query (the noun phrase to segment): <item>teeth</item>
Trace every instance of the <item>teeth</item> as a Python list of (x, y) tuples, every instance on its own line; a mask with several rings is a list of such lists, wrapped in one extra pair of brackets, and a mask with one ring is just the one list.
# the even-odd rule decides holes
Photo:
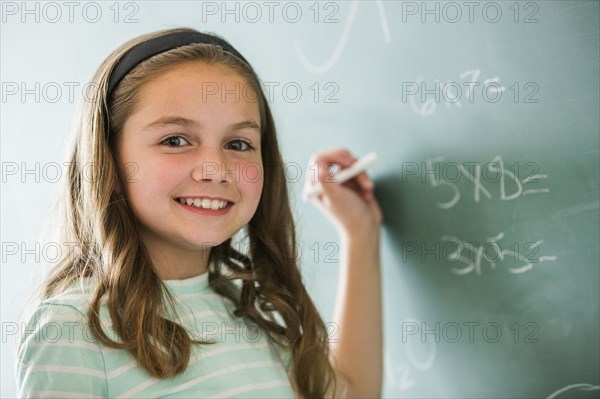
[(179, 201), (190, 206), (194, 206), (200, 208), (216, 210), (224, 208), (227, 204), (227, 201), (213, 200), (206, 198), (200, 199), (202, 198), (188, 198), (186, 199), (180, 198)]

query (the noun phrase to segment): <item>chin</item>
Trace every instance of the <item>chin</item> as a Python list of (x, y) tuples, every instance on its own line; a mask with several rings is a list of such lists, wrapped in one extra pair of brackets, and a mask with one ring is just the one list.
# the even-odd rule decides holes
[(223, 243), (227, 239), (206, 239), (204, 240), (200, 241), (194, 240), (189, 242), (192, 246), (198, 248), (196, 249), (211, 248), (217, 246)]

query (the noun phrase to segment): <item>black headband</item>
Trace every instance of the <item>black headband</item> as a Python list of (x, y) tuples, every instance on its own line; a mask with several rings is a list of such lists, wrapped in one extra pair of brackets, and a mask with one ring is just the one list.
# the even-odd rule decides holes
[(184, 32), (176, 32), (145, 41), (139, 44), (133, 48), (122, 57), (112, 71), (109, 80), (106, 95), (107, 100), (118, 84), (134, 67), (143, 61), (153, 56), (166, 51), (187, 45), (196, 43), (213, 44), (220, 46), (224, 50), (233, 54), (248, 64), (246, 59), (232, 46), (225, 40), (215, 36), (198, 32), (182, 31)]
[[(137, 65), (147, 59), (153, 56), (166, 51), (187, 45), (197, 43), (218, 45), (225, 51), (233, 54), (248, 64), (247, 60), (231, 45), (226, 41), (216, 36), (194, 31), (180, 31), (158, 37), (142, 42), (123, 55), (111, 72), (108, 82), (106, 94), (106, 103), (107, 103), (113, 91), (122, 79)], [(109, 132), (109, 125), (107, 116), (107, 122), (106, 133), (108, 138)]]

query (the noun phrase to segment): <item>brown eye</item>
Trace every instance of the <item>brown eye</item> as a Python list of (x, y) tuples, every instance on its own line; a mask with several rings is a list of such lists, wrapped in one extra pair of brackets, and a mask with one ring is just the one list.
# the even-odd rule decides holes
[(246, 151), (251, 151), (253, 148), (250, 144), (245, 141), (241, 140), (235, 140), (231, 142), (230, 141), (229, 145), (236, 144), (232, 146), (235, 151), (245, 152)]
[(160, 143), (161, 145), (165, 145), (168, 147), (181, 147), (181, 144), (180, 146), (182, 140), (189, 144), (183, 137), (176, 135), (175, 136), (171, 136), (167, 138)]

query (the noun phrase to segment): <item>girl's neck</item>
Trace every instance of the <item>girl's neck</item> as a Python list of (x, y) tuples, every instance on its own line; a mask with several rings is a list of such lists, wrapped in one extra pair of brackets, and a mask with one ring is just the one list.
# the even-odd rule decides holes
[(189, 250), (173, 245), (169, 245), (163, 241), (160, 241), (160, 245), (150, 236), (142, 235), (142, 239), (147, 249), (155, 269), (161, 280), (179, 280), (184, 279), (202, 274), (207, 271), (210, 248), (199, 249), (195, 251)]

